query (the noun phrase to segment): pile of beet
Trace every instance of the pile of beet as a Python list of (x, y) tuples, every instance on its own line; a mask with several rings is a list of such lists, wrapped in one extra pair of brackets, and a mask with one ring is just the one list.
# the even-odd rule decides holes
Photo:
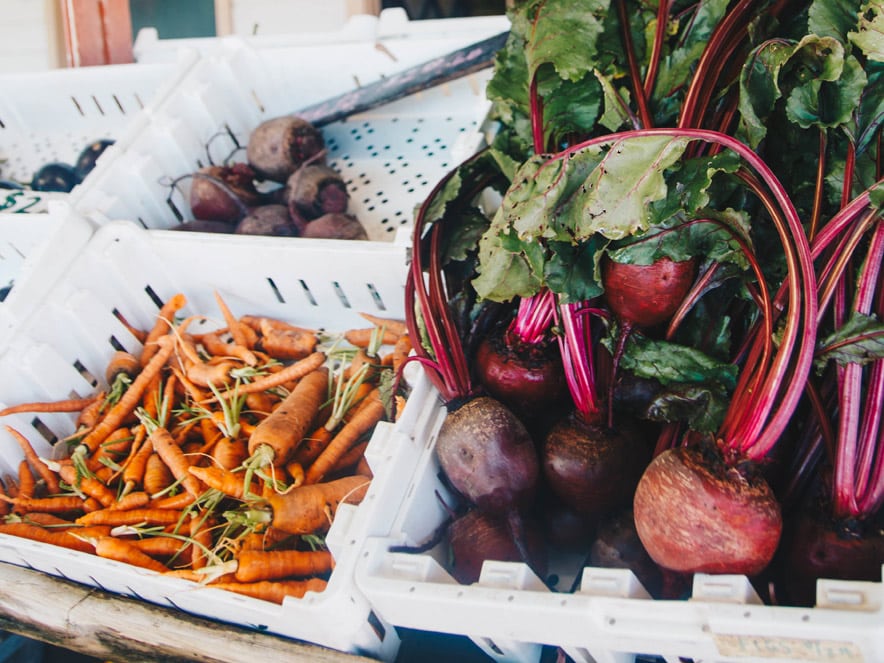
[(189, 175), (190, 183), (189, 200), (191, 217), (174, 229), (185, 231), (212, 232), (290, 237), (366, 240), (368, 236), (362, 223), (349, 210), (349, 194), (343, 176), (326, 162), (326, 144), (320, 129), (293, 114), (265, 120), (250, 133), (246, 148), (246, 161), (204, 166)]

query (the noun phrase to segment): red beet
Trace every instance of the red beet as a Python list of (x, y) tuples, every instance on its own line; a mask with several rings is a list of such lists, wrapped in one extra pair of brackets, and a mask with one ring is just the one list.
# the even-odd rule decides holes
[(309, 161), (316, 163), (321, 162), (325, 146), (322, 134), (318, 129), (304, 119), (294, 116), (282, 116), (261, 122), (251, 133), (247, 146), (247, 159), (258, 175), (269, 180), (285, 183), (289, 176), (303, 164)]
[(882, 582), (881, 568), (884, 563), (884, 531), (870, 523), (854, 520), (835, 521), (830, 518), (823, 518), (817, 511), (805, 512), (788, 524), (783, 543), (783, 568), (781, 574), (782, 599), (789, 604), (810, 607), (816, 603), (816, 581), (822, 578)]
[(269, 204), (256, 207), (238, 223), (235, 229), (235, 234), (248, 234), (270, 236), (298, 236), (298, 230), (291, 220), (286, 205)]
[(441, 466), (453, 487), (472, 503), (487, 513), (506, 515), (515, 507), (528, 506), (534, 497), (540, 472), (535, 445), (524, 425), (511, 411), (494, 398), (481, 396), (469, 400), (464, 404), (449, 412), (439, 431), (436, 444), (436, 452)]
[(327, 213), (346, 213), (349, 201), (346, 184), (339, 173), (329, 166), (322, 164), (309, 164), (302, 166), (292, 173), (286, 183), (284, 194), (285, 201), (293, 215), (296, 214), (308, 221), (315, 219)]
[(693, 259), (679, 262), (664, 257), (649, 265), (619, 263), (607, 258), (602, 261), (602, 281), (608, 306), (622, 323), (640, 327), (652, 327), (670, 318), (684, 299), (694, 280), (697, 262)]
[(231, 166), (208, 166), (201, 168), (193, 174), (190, 192), (190, 204), (193, 218), (201, 220), (224, 221), (230, 223), (236, 223), (246, 215), (252, 207), (259, 205), (263, 202), (263, 197), (254, 184), (255, 173), (247, 164), (236, 164)]
[(508, 334), (492, 334), (484, 338), (478, 347), (475, 360), (476, 371), (483, 386), (490, 395), (502, 402), (524, 419), (533, 419), (549, 412), (550, 408), (556, 409), (568, 402), (568, 389), (558, 348), (553, 343), (527, 344), (511, 338), (507, 342)]
[(585, 517), (592, 519), (604, 517), (629, 504), (640, 477), (650, 458), (650, 448), (632, 428), (611, 429), (603, 425), (584, 423), (580, 417), (571, 414), (560, 419), (549, 431), (544, 441), (541, 453), (543, 473), (550, 488), (564, 503)]
[(350, 214), (336, 213), (330, 213), (305, 223), (300, 223), (295, 219), (296, 224), (299, 228), (302, 237), (309, 238), (355, 240), (367, 240), (368, 236), (365, 228), (356, 217)]
[[(456, 580), (463, 584), (470, 584), (478, 581), (484, 560), (523, 562), (522, 554), (514, 539), (506, 520), (472, 509), (450, 523), (447, 533), (452, 557), (451, 572)], [(542, 579), (546, 572), (546, 563), (543, 540), (533, 522), (529, 522), (525, 529), (526, 548), (531, 556), (529, 565)]]
[(170, 228), (172, 230), (186, 232), (228, 233), (232, 233), (235, 229), (235, 225), (227, 222), (221, 221), (203, 220), (196, 219), (187, 221)]
[(741, 468), (727, 465), (718, 450), (709, 443), (668, 449), (656, 456), (647, 467), (636, 489), (633, 504), (636, 529), (648, 553), (660, 565), (673, 571), (756, 575), (766, 568), (777, 549), (783, 524), (780, 506), (767, 482), (749, 467)]

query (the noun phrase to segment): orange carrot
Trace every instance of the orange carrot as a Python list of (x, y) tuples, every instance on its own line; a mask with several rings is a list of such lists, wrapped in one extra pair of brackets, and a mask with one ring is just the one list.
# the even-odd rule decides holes
[(269, 581), (260, 581), (252, 583), (220, 582), (210, 584), (206, 587), (222, 589), (270, 602), (281, 604), (286, 596), (301, 598), (308, 592), (321, 592), (327, 587), (327, 581), (319, 578), (312, 578), (304, 580)]
[(188, 380), (193, 384), (199, 387), (209, 387), (210, 385), (219, 388), (232, 383), (234, 379), (230, 374), (231, 369), (237, 368), (238, 364), (231, 360), (224, 360), (213, 363), (209, 362), (197, 362), (189, 364), (186, 369), (185, 374)]
[(142, 425), (136, 429), (135, 438), (132, 445), (132, 451), (124, 466), (122, 475), (123, 487), (122, 494), (125, 495), (132, 491), (138, 485), (142, 484), (144, 473), (148, 459), (153, 452), (152, 446), (146, 442), (146, 428)]
[(326, 530), (339, 504), (343, 502), (358, 504), (364, 496), (371, 481), (361, 476), (350, 476), (321, 483), (298, 486), (284, 494), (272, 494), (267, 497), (267, 501), (272, 511), (272, 526), (292, 534), (307, 534)]
[(106, 399), (107, 393), (102, 391), (95, 396), (93, 401), (86, 405), (79, 413), (76, 423), (78, 430), (88, 430), (94, 427), (98, 422), (104, 408), (107, 403)]
[(124, 510), (147, 507), (150, 503), (150, 497), (148, 493), (143, 491), (136, 491), (127, 494), (118, 498), (109, 508), (117, 510)]
[(35, 496), (36, 480), (27, 459), (23, 459), (18, 463), (18, 472), (19, 497), (30, 499)]
[(152, 328), (148, 332), (144, 342), (142, 353), (140, 358), (142, 367), (146, 367), (154, 355), (159, 349), (155, 342), (169, 332), (172, 327), (175, 315), (178, 311), (184, 307), (187, 302), (186, 297), (181, 293), (177, 293), (164, 303), (158, 312), (156, 320)]
[(390, 357), (390, 365), (395, 375), (398, 375), (413, 347), (409, 334), (404, 334), (397, 340), (388, 356)]
[(304, 483), (311, 484), (319, 482), (337, 463), (343, 454), (359, 441), (362, 435), (371, 430), (385, 415), (385, 409), (378, 390), (375, 390), (358, 409), (350, 420), (341, 428), (315, 461), (308, 467)]
[(236, 580), (240, 582), (253, 582), (263, 580), (274, 580), (292, 577), (299, 577), (320, 576), (330, 572), (333, 567), (332, 554), (328, 550), (320, 549), (307, 551), (293, 550), (283, 550), (265, 551), (249, 550), (241, 551), (237, 556), (237, 565), (235, 575)]
[(58, 479), (54, 472), (42, 461), (27, 438), (18, 431), (10, 426), (6, 426), (6, 430), (15, 438), (23, 452), (24, 458), (30, 465), (33, 471), (36, 471), (43, 480), (49, 494), (54, 494), (58, 492)]
[(249, 438), (248, 447), (250, 456), (255, 456), (262, 448), (269, 449), (270, 460), (281, 466), (289, 459), (295, 448), (308, 431), (321, 405), (326, 398), (328, 387), (328, 371), (324, 366), (303, 377), (292, 391), (273, 412), (259, 423)]
[(190, 536), (194, 543), (191, 546), (191, 551), (190, 568), (197, 569), (205, 567), (208, 563), (206, 551), (212, 548), (212, 530), (215, 520), (203, 514), (198, 514), (194, 513), (191, 517), (189, 525), (189, 530)]
[(333, 472), (342, 472), (355, 466), (364, 458), (365, 451), (370, 441), (366, 440), (352, 447), (340, 457), (338, 461), (331, 470)]
[(157, 340), (158, 350), (121, 397), (90, 432), (80, 442), (92, 452), (105, 440), (108, 435), (118, 428), (129, 415), (134, 411), (148, 386), (160, 371), (174, 349), (174, 339), (169, 336), (162, 336)]
[(83, 499), (77, 496), (60, 495), (37, 498), (16, 497), (11, 500), (16, 509), (20, 512), (25, 513), (33, 511), (52, 513), (62, 513), (83, 511), (84, 503)]
[[(142, 484), (146, 493), (150, 495), (154, 495), (163, 491), (175, 481), (171, 471), (155, 451), (151, 451), (147, 457), (142, 478)], [(153, 448), (149, 441), (146, 445), (149, 449)]]
[(268, 527), (260, 531), (252, 531), (242, 538), (239, 551), (252, 550), (267, 550), (284, 542), (293, 536), (288, 533), (272, 527)]
[(228, 437), (222, 437), (215, 445), (212, 451), (212, 458), (215, 464), (224, 469), (231, 470), (242, 465), (248, 456), (248, 449), (246, 440), (242, 438), (238, 438), (232, 439)]
[(239, 386), (238, 393), (243, 394), (266, 391), (294, 380), (299, 380), (318, 369), (325, 363), (327, 357), (323, 351), (317, 351), (293, 363), (278, 371)]
[(408, 333), (406, 324), (404, 320), (381, 317), (361, 311), (360, 316), (375, 326), (380, 328), (381, 327), (398, 337), (400, 337)]
[(152, 557), (170, 557), (178, 554), (184, 550), (190, 544), (180, 539), (168, 536), (157, 535), (138, 539), (125, 539), (131, 546)]
[(97, 537), (95, 544), (95, 552), (98, 556), (130, 564), (161, 573), (168, 571), (165, 565), (143, 552), (126, 540), (110, 536)]
[(189, 473), (188, 469), (192, 464), (181, 448), (176, 444), (174, 439), (165, 428), (157, 427), (149, 436), (149, 440), (153, 445), (154, 449), (172, 473), (176, 480), (180, 481), (183, 488), (194, 497), (198, 497), (202, 492), (202, 488), (197, 478)]
[(254, 352), (244, 345), (224, 341), (217, 332), (209, 332), (198, 337), (198, 341), (210, 355), (221, 357), (232, 357), (238, 359), (247, 365), (254, 366), (258, 364), (258, 359)]
[(151, 499), (148, 508), (166, 510), (182, 510), (194, 503), (195, 498), (187, 492), (183, 491), (177, 494)]
[(308, 466), (316, 459), (330, 442), (334, 435), (334, 431), (330, 429), (324, 424), (317, 427), (310, 433), (304, 437), (294, 452), (292, 460), (298, 463), (303, 467)]
[(236, 319), (219, 293), (215, 290), (214, 295), (217, 304), (224, 318), (231, 336), (235, 344), (244, 347), (248, 347), (249, 340), (245, 332), (241, 328), (245, 324)]
[(117, 380), (119, 376), (124, 375), (133, 380), (141, 370), (142, 366), (139, 358), (127, 351), (123, 350), (115, 350), (107, 364), (105, 370), (105, 379), (110, 386)]
[(7, 491), (5, 483), (2, 481), (0, 481), (0, 516), (4, 516), (8, 515), (11, 509), (11, 505), (10, 496)]
[(67, 399), (58, 401), (38, 402), (29, 402), (7, 407), (0, 411), (0, 416), (6, 416), (14, 414), (38, 412), (43, 413), (61, 413), (78, 412), (90, 405), (95, 401), (97, 396), (93, 395), (85, 398)]
[(99, 480), (93, 477), (87, 476), (80, 476), (74, 465), (59, 465), (59, 474), (60, 478), (75, 489), (81, 492), (88, 497), (93, 497), (105, 508), (112, 506), (116, 501), (116, 493)]
[(177, 523), (182, 516), (181, 510), (150, 508), (143, 508), (127, 510), (103, 509), (87, 513), (77, 518), (75, 522), (81, 525), (109, 525), (113, 527), (124, 525), (137, 525), (141, 524), (152, 525), (168, 525)]
[(294, 329), (273, 328), (269, 327), (263, 330), (260, 340), (260, 347), (271, 357), (281, 360), (297, 360), (306, 357), (315, 351), (318, 343), (318, 338), (315, 332), (306, 330)]
[(380, 334), (380, 343), (386, 345), (394, 345), (399, 336), (387, 330), (379, 332), (373, 327), (368, 328), (358, 328), (350, 329), (344, 332), (344, 337), (351, 345), (362, 348), (368, 348), (371, 344), (376, 334)]
[(8, 534), (40, 542), (59, 546), (87, 553), (95, 552), (93, 546), (89, 543), (71, 535), (71, 530), (61, 530), (49, 529), (39, 525), (24, 522), (0, 523), (0, 534)]
[[(203, 467), (191, 466), (189, 469), (190, 473), (196, 477), (203, 483), (211, 488), (219, 491), (225, 495), (238, 499), (242, 499), (244, 495), (244, 474), (232, 472), (229, 470), (215, 466)], [(254, 482), (252, 485), (252, 492), (256, 494), (261, 490)]]
[(254, 392), (246, 394), (245, 403), (246, 410), (252, 413), (263, 417), (268, 415), (280, 400), (278, 397), (265, 391), (266, 392)]

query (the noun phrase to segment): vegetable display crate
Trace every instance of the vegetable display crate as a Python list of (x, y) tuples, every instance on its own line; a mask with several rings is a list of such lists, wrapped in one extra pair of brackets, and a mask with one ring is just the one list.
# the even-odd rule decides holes
[[(0, 285), (3, 295), (0, 305), (0, 339), (4, 338), (14, 324), (14, 320), (24, 315), (39, 302), (44, 284), (61, 277), (68, 262), (75, 258), (77, 247), (87, 240), (93, 230), (89, 224), (73, 212), (67, 203), (59, 200), (49, 200), (45, 211), (38, 213), (0, 213)], [(39, 264), (39, 276), (30, 277)]]
[(560, 569), (582, 571), (576, 591), (567, 591), (572, 576), (558, 579), (565, 591), (553, 591), (524, 563), (485, 561), (478, 583), (460, 585), (446, 569), (447, 547), (441, 543), (424, 553), (392, 551), (398, 546), (417, 547), (430, 540), (449, 515), (443, 503), (454, 506), (458, 500), (444, 482), (435, 455), (435, 437), (447, 413), (435, 389), (426, 389), (418, 417), (398, 422), (397, 431), (424, 448), (401, 506), (391, 527), (384, 536), (368, 538), (356, 568), (356, 582), (380, 616), (396, 626), (467, 636), (493, 660), (535, 662), (545, 657), (547, 647), (559, 647), (578, 663), (621, 663), (662, 659), (668, 663), (781, 663), (785, 661), (884, 661), (884, 588), (877, 582), (818, 580), (816, 607), (804, 608), (764, 605), (745, 576), (695, 574), (688, 600), (654, 600), (630, 570), (584, 566), (581, 560), (556, 560)]
[[(360, 312), (396, 319), (404, 314), (405, 248), (391, 243), (292, 240), (286, 243), (268, 237), (217, 235), (202, 236), (146, 230), (129, 221), (114, 221), (98, 229), (84, 242), (63, 276), (46, 285), (39, 305), (14, 327), (0, 357), (0, 408), (21, 402), (55, 400), (88, 395), (107, 386), (103, 371), (116, 348), (139, 354), (142, 346), (125, 323), (144, 330), (153, 325), (161, 303), (180, 291), (188, 300), (180, 315), (198, 313), (209, 318), (188, 330), (197, 333), (225, 326), (213, 294), (217, 291), (235, 315), (273, 316), (306, 327), (333, 331), (366, 326)], [(340, 650), (388, 660), (395, 657), (400, 642), (395, 629), (381, 619), (355, 585), (352, 572), (366, 537), (387, 532), (394, 514), (388, 506), (400, 503), (419, 454), (389, 423), (379, 423), (365, 454), (375, 478), (360, 505), (340, 508), (326, 539), (336, 563), (325, 591), (273, 604), (86, 554), (6, 535), (0, 536), (0, 560), (159, 605)], [(3, 422), (24, 434), (42, 457), (65, 453), (63, 438), (75, 432), (75, 414), (27, 414), (6, 416)], [(15, 472), (21, 457), (19, 447), (3, 428), (0, 476)], [(402, 418), (414, 418), (410, 403), (403, 409)]]
[[(121, 147), (147, 105), (175, 89), (179, 78), (197, 59), (196, 53), (180, 51), (172, 61), (152, 64), (127, 64), (61, 69), (0, 76), (0, 178), (29, 184), (35, 172), (45, 164), (58, 161), (73, 166), (82, 149), (99, 139), (112, 139), (119, 142), (110, 151)], [(43, 201), (59, 196), (30, 190), (18, 191), (0, 190), (0, 207), (0, 211), (45, 211)]]
[[(116, 153), (113, 163), (75, 193), (73, 206), (97, 224), (120, 218), (136, 220), (149, 229), (169, 228), (190, 219), (190, 175), (204, 165), (245, 161), (245, 147), (253, 129), (263, 121), (298, 110), (503, 32), (506, 20), (483, 24), (484, 30), (437, 36), (421, 31), (412, 37), (406, 33), (377, 42), (373, 39), (275, 48), (253, 48), (242, 40), (224, 39), (222, 51), (203, 55), (174, 92), (151, 109), (148, 120), (122, 152)], [(484, 140), (483, 125), (489, 105), (484, 92), (491, 68), (321, 127), (327, 148), (326, 163), (341, 173), (349, 189), (349, 211), (361, 221), (371, 241), (391, 241), (411, 222), (414, 209), (446, 172), (462, 159), (474, 153)]]

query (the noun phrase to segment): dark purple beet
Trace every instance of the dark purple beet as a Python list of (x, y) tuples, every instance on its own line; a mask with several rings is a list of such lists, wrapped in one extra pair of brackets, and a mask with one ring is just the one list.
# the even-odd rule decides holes
[(535, 345), (523, 343), (505, 332), (487, 335), (479, 345), (476, 355), (476, 372), (483, 386), (489, 394), (509, 407), (523, 419), (532, 420), (568, 402), (568, 391), (558, 346), (552, 343), (544, 343)]
[(245, 234), (271, 236), (298, 236), (298, 230), (291, 220), (286, 205), (269, 204), (255, 207), (237, 224), (234, 230), (235, 234)]
[(544, 441), (541, 452), (543, 472), (550, 489), (566, 504), (585, 517), (598, 518), (611, 514), (629, 503), (643, 471), (650, 459), (650, 447), (631, 427), (614, 430), (601, 425), (587, 425), (572, 413), (560, 419), (549, 431)]
[(869, 523), (849, 519), (837, 522), (830, 518), (819, 515), (817, 509), (805, 512), (790, 521), (784, 536), (780, 575), (781, 600), (791, 605), (813, 607), (816, 599), (816, 581), (820, 578), (882, 582), (881, 570), (884, 563), (884, 531)]
[(193, 174), (190, 192), (190, 206), (194, 219), (224, 221), (235, 224), (245, 216), (251, 208), (261, 204), (264, 200), (261, 194), (256, 188), (254, 182), (255, 172), (246, 164), (237, 164), (230, 166), (204, 166)]
[(520, 549), (516, 544), (506, 520), (472, 509), (451, 522), (447, 531), (448, 540), (451, 550), (452, 565), (450, 569), (453, 577), (462, 584), (470, 584), (478, 581), (484, 560), (520, 562), (527, 563), (541, 579), (545, 577), (547, 567), (544, 550), (544, 542), (535, 521), (526, 521), (525, 532), (526, 547), (530, 555), (530, 560), (523, 559)]
[(325, 164), (308, 164), (302, 166), (292, 173), (286, 183), (284, 197), (290, 210), (308, 221), (315, 219), (327, 213), (346, 213), (349, 200), (346, 184), (338, 172)]
[(358, 240), (367, 240), (368, 236), (364, 226), (360, 223), (356, 217), (350, 214), (338, 213), (329, 213), (306, 223), (295, 221), (301, 232), (301, 236), (306, 238), (329, 239)]
[(304, 119), (294, 116), (282, 116), (261, 122), (251, 133), (247, 146), (247, 160), (260, 177), (284, 184), (293, 172), (306, 162), (320, 163), (325, 146), (322, 134), (318, 129)]
[(621, 322), (639, 327), (652, 327), (669, 319), (675, 312), (690, 289), (696, 273), (696, 259), (676, 262), (664, 257), (649, 265), (640, 265), (616, 262), (606, 257), (602, 262), (602, 280), (605, 290), (605, 298), (610, 308)]
[(494, 398), (479, 396), (450, 411), (439, 430), (436, 445), (436, 452), (442, 469), (454, 488), (473, 504), (487, 513), (506, 515), (513, 510), (530, 504), (536, 492), (539, 476), (539, 465), (534, 443), (523, 423), (506, 407)]

